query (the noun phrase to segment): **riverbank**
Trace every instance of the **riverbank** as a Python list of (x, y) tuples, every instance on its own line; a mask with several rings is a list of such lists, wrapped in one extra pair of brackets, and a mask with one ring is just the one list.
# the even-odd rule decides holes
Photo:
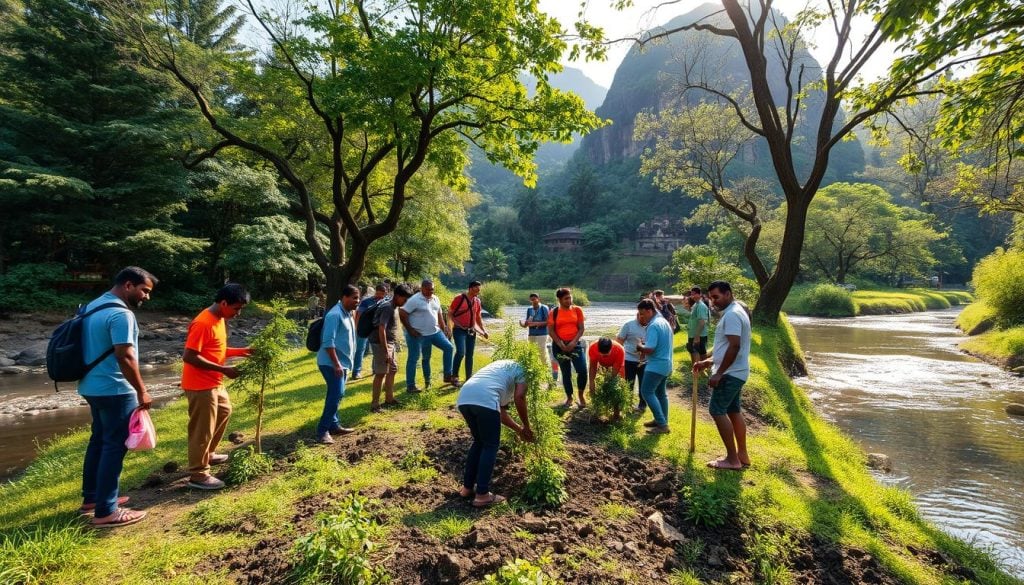
[(995, 326), (995, 312), (979, 300), (965, 308), (956, 321), (955, 325), (970, 337), (959, 345), (963, 351), (1006, 369), (1015, 370), (1024, 367), (1024, 326), (1020, 326), (1002, 329)]
[(793, 315), (827, 317), (852, 317), (860, 315), (879, 315), (908, 313), (944, 309), (972, 302), (975, 298), (968, 291), (959, 291), (928, 289), (870, 289), (850, 291), (831, 285), (822, 285), (801, 285), (793, 288), (783, 307), (783, 311)]
[[(359, 429), (330, 447), (305, 447), (322, 404), (322, 381), (307, 353), (296, 352), (289, 372), (268, 395), (264, 446), (275, 458), (274, 471), (266, 477), (220, 493), (198, 493), (184, 489), (184, 473), (165, 471), (165, 463), (184, 458), (186, 410), (177, 400), (155, 414), (160, 441), (156, 450), (128, 455), (122, 480), (133, 505), (151, 512), (143, 524), (98, 535), (77, 517), (79, 470), (87, 434), (77, 431), (50, 443), (20, 479), (0, 488), (5, 507), (0, 514), (0, 581), (62, 583), (281, 582), (292, 568), (294, 539), (313, 531), (316, 515), (334, 510), (345, 495), (356, 491), (368, 498), (379, 546), (371, 559), (400, 583), (477, 582), (513, 557), (529, 559), (567, 582), (666, 583), (784, 581), (804, 582), (938, 583), (959, 580), (981, 583), (1017, 583), (996, 568), (991, 558), (921, 521), (906, 491), (880, 487), (865, 468), (865, 456), (853, 442), (812, 412), (811, 404), (785, 373), (800, 354), (790, 327), (756, 329), (747, 401), (753, 467), (743, 472), (712, 472), (702, 464), (720, 454), (720, 440), (706, 412), (707, 391), (702, 391), (695, 456), (687, 452), (689, 420), (688, 389), (671, 388), (671, 436), (646, 436), (636, 417), (615, 425), (596, 424), (585, 410), (561, 411), (567, 427), (570, 502), (555, 510), (531, 508), (522, 503), (523, 469), (503, 452), (495, 478), (496, 489), (511, 496), (511, 504), (482, 513), (454, 496), (468, 436), (453, 404), (456, 391), (443, 387), (412, 398), (401, 394), (402, 408), (380, 414), (369, 413), (369, 380), (354, 381), (342, 405), (342, 421)], [(656, 511), (681, 532), (683, 540), (672, 546), (649, 536), (647, 518)], [(254, 409), (235, 395), (236, 411), (230, 427), (248, 434), (254, 426)], [(687, 361), (680, 336), (677, 341), (677, 365)]]

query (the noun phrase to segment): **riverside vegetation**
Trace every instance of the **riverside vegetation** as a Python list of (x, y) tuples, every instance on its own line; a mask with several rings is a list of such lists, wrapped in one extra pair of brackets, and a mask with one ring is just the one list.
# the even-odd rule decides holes
[(906, 289), (872, 289), (852, 291), (837, 285), (824, 283), (812, 285), (802, 285), (794, 288), (783, 308), (788, 314), (824, 317), (851, 317), (861, 315), (874, 315), (904, 313), (944, 309), (972, 302), (973, 294), (965, 291), (925, 289), (916, 288)]
[(1000, 250), (982, 260), (975, 269), (973, 279), (979, 298), (977, 302), (965, 308), (958, 318), (956, 325), (972, 337), (961, 344), (961, 349), (1009, 368), (1018, 368), (1024, 365), (1024, 249), (1019, 245), (1008, 250)]
[[(6, 506), (0, 512), (0, 583), (213, 583), (330, 580), (337, 583), (374, 582), (387, 576), (395, 583), (446, 581), (512, 583), (524, 576), (543, 582), (697, 583), (702, 582), (826, 582), (830, 579), (880, 583), (1019, 583), (1000, 570), (989, 554), (947, 535), (921, 519), (906, 491), (880, 487), (866, 469), (864, 452), (814, 412), (807, 398), (788, 378), (802, 358), (791, 328), (783, 321), (776, 327), (755, 327), (746, 397), (751, 421), (750, 448), (755, 464), (743, 473), (715, 472), (702, 465), (721, 448), (712, 421), (703, 413), (698, 420), (696, 454), (690, 456), (684, 435), (689, 423), (687, 373), (670, 392), (672, 436), (647, 436), (634, 416), (616, 424), (598, 425), (579, 411), (553, 408), (542, 398), (533, 402), (565, 428), (564, 457), (558, 461), (572, 485), (562, 506), (537, 506), (525, 498), (530, 474), (511, 443), (504, 446), (495, 477), (496, 488), (512, 496), (509, 502), (487, 512), (474, 509), (454, 495), (468, 442), (464, 426), (453, 407), (455, 390), (440, 387), (403, 399), (400, 410), (370, 414), (370, 381), (354, 381), (342, 405), (343, 416), (360, 430), (328, 448), (304, 446), (319, 413), (323, 384), (308, 353), (290, 353), (287, 370), (265, 394), (264, 450), (273, 460), (273, 471), (217, 494), (185, 491), (185, 473), (164, 470), (165, 463), (185, 454), (187, 411), (181, 400), (154, 413), (160, 442), (156, 450), (130, 454), (122, 478), (133, 505), (150, 509), (150, 518), (131, 529), (101, 535), (87, 529), (77, 515), (80, 460), (88, 434), (78, 430), (44, 445), (38, 458), (20, 478), (0, 488)], [(653, 538), (644, 519), (657, 513), (682, 532), (682, 540)], [(249, 433), (258, 418), (253, 405), (241, 403), (231, 428)], [(682, 334), (676, 338), (676, 364), (688, 364)]]

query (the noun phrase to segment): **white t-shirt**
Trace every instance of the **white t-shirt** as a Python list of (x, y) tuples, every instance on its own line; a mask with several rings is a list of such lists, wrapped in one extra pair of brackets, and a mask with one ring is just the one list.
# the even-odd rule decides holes
[(647, 328), (639, 323), (635, 318), (623, 324), (618, 333), (617, 337), (623, 340), (622, 344), (625, 351), (625, 360), (632, 362), (641, 362), (641, 357), (636, 350), (638, 342), (645, 339)]
[(417, 293), (408, 299), (406, 303), (402, 308), (408, 315), (409, 324), (419, 333), (424, 336), (429, 336), (440, 331), (438, 324), (439, 315), (441, 310), (440, 301), (436, 295), (432, 295), (429, 300), (423, 297), (422, 293)]
[(515, 361), (506, 359), (492, 362), (476, 372), (464, 383), (460, 390), (456, 405), (476, 405), (495, 410), (508, 405), (513, 399), (516, 385), (525, 382), (525, 375), (521, 366)]
[[(713, 355), (714, 373), (726, 374), (745, 381), (749, 378), (749, 358), (751, 339), (751, 326), (750, 321), (743, 307), (738, 302), (734, 301), (723, 310), (714, 335)], [(734, 361), (726, 371), (718, 372), (729, 346), (728, 335), (740, 336), (740, 349)]]

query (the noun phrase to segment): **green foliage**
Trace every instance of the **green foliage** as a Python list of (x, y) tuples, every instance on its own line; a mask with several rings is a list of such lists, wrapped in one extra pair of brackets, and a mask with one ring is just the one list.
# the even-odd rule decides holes
[(808, 290), (794, 296), (792, 313), (804, 315), (832, 317), (850, 317), (858, 314), (857, 308), (854, 302), (852, 292), (842, 287), (831, 284), (820, 284), (813, 286)]
[(402, 520), (405, 525), (419, 528), (428, 534), (443, 542), (449, 542), (471, 531), (473, 526), (473, 519), (469, 517), (452, 512), (429, 512), (427, 513), (406, 515)]
[(761, 532), (753, 534), (747, 548), (755, 568), (760, 578), (758, 582), (767, 585), (787, 585), (794, 582), (794, 577), (789, 568), (789, 552), (795, 548), (795, 544), (788, 535), (769, 532)]
[(715, 528), (723, 525), (733, 505), (722, 491), (716, 488), (715, 484), (703, 484), (698, 486), (685, 486), (682, 492), (686, 505), (684, 516), (694, 524), (710, 528)]
[(730, 281), (735, 297), (752, 306), (758, 299), (758, 288), (755, 282), (744, 275), (742, 270), (739, 266), (724, 261), (716, 250), (706, 245), (686, 245), (674, 250), (669, 264), (662, 273), (672, 281), (674, 290), (678, 293), (688, 292), (695, 285), (705, 288), (713, 281), (719, 280)]
[(266, 454), (256, 452), (251, 445), (232, 452), (228, 463), (228, 467), (224, 478), (226, 483), (230, 485), (240, 485), (258, 477), (265, 475), (271, 472), (273, 468), (273, 459)]
[(610, 257), (616, 241), (615, 233), (611, 229), (604, 225), (599, 223), (589, 223), (581, 226), (582, 248), (585, 254), (585, 258), (588, 263), (592, 265), (607, 261)]
[(955, 322), (956, 326), (969, 335), (976, 335), (982, 333), (992, 328), (995, 322), (996, 315), (995, 311), (982, 302), (978, 300), (964, 308), (957, 317)]
[(475, 269), (476, 274), (483, 279), (492, 280), (503, 280), (509, 277), (509, 258), (500, 248), (487, 248), (481, 254), (479, 259), (476, 264)]
[(52, 527), (39, 524), (32, 528), (0, 533), (0, 583), (22, 584), (29, 585), (45, 583), (47, 574), (81, 557), (81, 548), (93, 538), (92, 533), (85, 530), (80, 522), (75, 521), (62, 526)]
[[(6, 274), (0, 275), (0, 312), (25, 311), (36, 311), (44, 309), (63, 308), (74, 304), (72, 297), (63, 297), (56, 292), (58, 283), (69, 279), (65, 266), (54, 263), (20, 264), (10, 268)], [(102, 287), (106, 282), (101, 282), (97, 284)]]
[(591, 303), (589, 296), (585, 290), (581, 288), (572, 288), (573, 304), (577, 305), (581, 307), (589, 306)]
[(397, 468), (407, 471), (414, 471), (422, 468), (431, 467), (434, 463), (421, 447), (416, 447), (408, 450), (400, 459), (397, 464)]
[(622, 412), (628, 411), (632, 398), (632, 394), (624, 379), (616, 373), (600, 372), (595, 379), (595, 387), (591, 395), (591, 408), (595, 416), (602, 417), (611, 416), (615, 411)]
[(568, 500), (569, 495), (565, 487), (566, 474), (560, 465), (550, 458), (542, 457), (527, 458), (525, 465), (527, 477), (524, 494), (529, 501), (540, 504), (556, 507)]
[(296, 582), (301, 584), (330, 583), (340, 585), (372, 585), (390, 582), (390, 578), (382, 567), (374, 565), (370, 558), (377, 546), (373, 539), (381, 535), (381, 529), (374, 521), (367, 507), (366, 500), (352, 493), (344, 503), (339, 513), (319, 516), (314, 532), (296, 540), (293, 550), (294, 563), (292, 577)]
[(517, 558), (508, 562), (498, 570), (496, 574), (487, 575), (484, 580), (485, 585), (559, 585), (560, 581), (548, 575), (544, 570), (547, 560), (543, 558), (536, 564)]
[(973, 284), (981, 301), (993, 311), (1000, 326), (1006, 327), (1024, 323), (1024, 250), (999, 250), (982, 260), (975, 268), (973, 275)]
[(220, 265), (235, 279), (246, 282), (258, 290), (293, 290), (298, 286), (304, 285), (308, 274), (317, 270), (308, 253), (302, 224), (292, 220), (282, 214), (256, 218), (252, 224), (234, 226)]
[(485, 310), (496, 317), (501, 317), (505, 306), (510, 305), (516, 302), (512, 287), (507, 283), (499, 281), (488, 281), (483, 284), (480, 291), (481, 306)]

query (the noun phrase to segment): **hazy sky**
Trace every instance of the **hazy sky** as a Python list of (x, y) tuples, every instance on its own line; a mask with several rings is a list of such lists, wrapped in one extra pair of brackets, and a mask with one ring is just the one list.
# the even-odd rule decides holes
[[(658, 0), (635, 0), (633, 8), (621, 11), (610, 8), (611, 0), (588, 0), (586, 11), (588, 19), (604, 29), (607, 38), (617, 38), (634, 36), (641, 31), (662, 25), (674, 17), (689, 12), (708, 0), (684, 0), (655, 9), (657, 5), (666, 3)], [(622, 42), (612, 47), (608, 53), (608, 60), (603, 62), (587, 62), (580, 60), (566, 65), (583, 70), (588, 77), (606, 88), (610, 86), (616, 69), (630, 47), (629, 42)], [(572, 31), (580, 6), (580, 0), (540, 0), (540, 9), (559, 20), (567, 30)], [(829, 59), (835, 48), (835, 35), (829, 21), (813, 33), (809, 41), (816, 46), (810, 51), (820, 63)], [(863, 71), (865, 78), (873, 79), (883, 74), (891, 58), (891, 54), (881, 49)], [(809, 3), (816, 6), (824, 0), (775, 0), (773, 5), (785, 15), (791, 18)], [(862, 19), (854, 29), (856, 39), (870, 30), (870, 22)]]

